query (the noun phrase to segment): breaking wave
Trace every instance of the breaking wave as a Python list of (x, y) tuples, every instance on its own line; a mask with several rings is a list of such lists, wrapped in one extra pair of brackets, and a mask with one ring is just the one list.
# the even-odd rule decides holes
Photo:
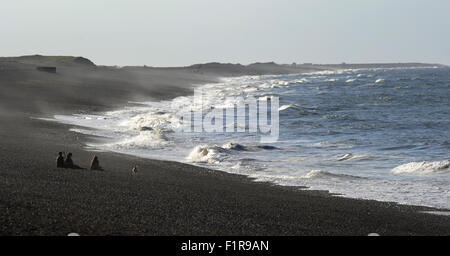
[(190, 153), (187, 158), (188, 161), (195, 163), (219, 163), (223, 161), (226, 156), (226, 151), (223, 147), (215, 146), (199, 145), (194, 148)]
[[(449, 69), (435, 71), (418, 69), (407, 70), (369, 69), (323, 71), (298, 75), (266, 76), (252, 76), (220, 79), (217, 83), (201, 85), (203, 95), (201, 104), (195, 104), (195, 94), (162, 101), (141, 102), (122, 109), (103, 113), (77, 114), (66, 116), (57, 115), (48, 120), (74, 125), (71, 131), (87, 135), (96, 141), (86, 146), (99, 150), (106, 150), (152, 158), (179, 161), (249, 176), (259, 181), (266, 181), (281, 185), (308, 187), (312, 189), (325, 190), (347, 196), (437, 207), (449, 207), (450, 161), (406, 163), (415, 158), (444, 160), (450, 146), (448, 135), (448, 88), (450, 76)], [(249, 133), (250, 121), (229, 123), (219, 117), (217, 125), (227, 131), (213, 133), (183, 132), (185, 125), (183, 117), (191, 111), (202, 111), (204, 116), (213, 109), (226, 108), (225, 118), (229, 110), (242, 106), (247, 96), (259, 99), (279, 97), (279, 139), (276, 143), (262, 144), (257, 133)], [(195, 122), (202, 120), (200, 116), (192, 116)]]
[(267, 145), (245, 146), (241, 144), (233, 142), (229, 142), (221, 146), (215, 145), (212, 146), (208, 145), (198, 145), (194, 147), (186, 158), (189, 162), (198, 163), (220, 163), (226, 160), (234, 161), (231, 157), (232, 155), (235, 156), (244, 152), (252, 152), (266, 150), (272, 150), (279, 149), (275, 147)]
[(246, 150), (246, 147), (240, 144), (231, 142), (229, 143), (228, 143), (224, 145), (223, 144), (223, 148), (228, 149), (238, 150), (241, 151)]
[(171, 143), (164, 132), (160, 131), (143, 131), (138, 135), (134, 137), (128, 138), (118, 142), (108, 144), (108, 146), (113, 148), (120, 149), (147, 149), (160, 148), (168, 145)]
[(338, 174), (320, 170), (313, 170), (300, 178), (309, 179), (327, 179), (331, 178), (336, 179), (361, 179), (361, 177), (351, 175), (343, 174)]

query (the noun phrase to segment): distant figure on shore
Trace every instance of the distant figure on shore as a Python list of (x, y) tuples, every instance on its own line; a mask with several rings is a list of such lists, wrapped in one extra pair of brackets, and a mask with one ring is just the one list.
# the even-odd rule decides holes
[(135, 166), (132, 170), (132, 175), (136, 175), (138, 171), (138, 167), (140, 166), (136, 165)]
[(57, 168), (64, 168), (64, 164), (65, 160), (63, 152), (59, 152), (58, 155), (57, 159), (56, 160)]
[(97, 156), (95, 154), (93, 158), (91, 161), (90, 169), (91, 171), (94, 170), (103, 170), (100, 165), (99, 162), (99, 160)]
[(72, 159), (72, 153), (69, 152), (67, 155), (67, 156), (64, 162), (64, 168), (77, 169), (84, 169), (80, 167), (79, 166), (75, 165)]

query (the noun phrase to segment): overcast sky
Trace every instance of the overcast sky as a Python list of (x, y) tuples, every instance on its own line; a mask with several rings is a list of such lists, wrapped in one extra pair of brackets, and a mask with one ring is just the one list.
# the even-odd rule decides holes
[(450, 0), (444, 0), (155, 0), (125, 0), (121, 1), (109, 0), (0, 0), (0, 56), (12, 56), (36, 54), (49, 55), (70, 55), (87, 57), (97, 64), (116, 65), (176, 66), (215, 61), (247, 64), (258, 61), (273, 61), (281, 63), (301, 62), (327, 63), (354, 62), (426, 62), (450, 64)]

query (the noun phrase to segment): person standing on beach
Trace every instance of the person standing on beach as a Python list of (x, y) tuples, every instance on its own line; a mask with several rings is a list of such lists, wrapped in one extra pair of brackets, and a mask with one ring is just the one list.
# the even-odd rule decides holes
[(63, 152), (59, 152), (58, 155), (57, 160), (56, 158), (57, 168), (64, 168), (64, 164), (65, 160), (63, 154)]

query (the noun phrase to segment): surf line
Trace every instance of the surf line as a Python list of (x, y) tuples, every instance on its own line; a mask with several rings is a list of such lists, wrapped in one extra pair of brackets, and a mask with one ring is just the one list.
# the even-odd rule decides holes
[(173, 101), (171, 107), (182, 122), (179, 130), (184, 133), (235, 133), (244, 132), (259, 134), (261, 143), (272, 143), (277, 142), (279, 135), (279, 98), (274, 96), (268, 96), (256, 98), (252, 96), (242, 97), (234, 96), (226, 97), (222, 103), (229, 102), (237, 102), (231, 107), (216, 107), (209, 105), (210, 103), (204, 101), (205, 95), (202, 88), (195, 88), (193, 102), (187, 105), (180, 104), (179, 102)]

